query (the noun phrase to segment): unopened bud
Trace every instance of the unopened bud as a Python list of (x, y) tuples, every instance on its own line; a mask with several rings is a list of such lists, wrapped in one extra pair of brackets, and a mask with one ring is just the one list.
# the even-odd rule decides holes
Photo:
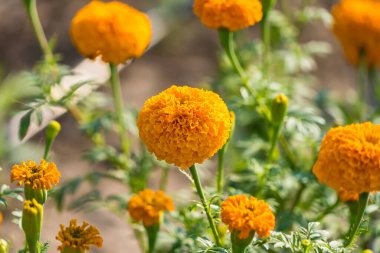
[(60, 131), (61, 130), (61, 126), (60, 123), (54, 120), (52, 120), (49, 124), (46, 129), (46, 139), (50, 139), (54, 140)]
[(278, 94), (274, 99), (271, 106), (272, 123), (275, 125), (281, 125), (286, 115), (288, 107), (288, 98), (286, 95), (282, 94)]
[(22, 227), (24, 231), (27, 243), (28, 243), (29, 249), (35, 249), (40, 246), (39, 245), (40, 235), (42, 227), (43, 211), (43, 206), (40, 204), (34, 199), (32, 200), (25, 200), (24, 202), (24, 206), (22, 216)]
[(2, 239), (0, 239), (0, 253), (8, 253), (9, 251), (9, 246), (8, 242)]

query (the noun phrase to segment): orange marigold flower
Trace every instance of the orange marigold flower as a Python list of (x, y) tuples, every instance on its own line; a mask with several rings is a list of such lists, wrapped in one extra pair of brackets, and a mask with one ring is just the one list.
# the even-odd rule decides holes
[(60, 230), (55, 238), (63, 244), (58, 247), (58, 251), (62, 251), (70, 249), (76, 252), (84, 253), (87, 250), (89, 250), (91, 245), (93, 245), (99, 248), (102, 247), (103, 241), (102, 237), (101, 237), (98, 229), (91, 225), (86, 222), (83, 222), (82, 225), (78, 225), (76, 219), (72, 219), (68, 227), (64, 227), (64, 225), (60, 224)]
[(332, 13), (334, 21), (333, 31), (342, 45), (346, 56), (351, 64), (358, 65), (360, 60), (360, 55), (363, 53), (366, 59), (367, 66), (380, 66), (380, 17), (379, 13), (380, 7), (380, 1), (376, 0), (342, 0), (341, 2), (335, 5), (332, 9)]
[(23, 184), (31, 186), (35, 190), (39, 190), (43, 189), (48, 190), (52, 188), (52, 184), (57, 185), (59, 182), (61, 175), (56, 166), (53, 162), (47, 162), (42, 159), (39, 164), (33, 161), (24, 161), (19, 164), (13, 165), (11, 172), (11, 182), (18, 181), (18, 185), (20, 186)]
[(152, 34), (151, 24), (147, 16), (143, 13), (123, 3), (115, 1), (109, 2), (103, 2), (94, 0), (79, 11), (72, 20), (71, 29), (71, 37), (74, 44), (78, 50), (82, 55), (91, 59), (101, 56), (103, 61), (116, 64), (122, 63), (131, 58), (140, 57), (148, 46), (150, 42)]
[(225, 28), (231, 31), (234, 31), (246, 28), (253, 25), (261, 20), (263, 15), (262, 10), (262, 5), (261, 1), (257, 0), (195, 0), (193, 8), (194, 12), (200, 19), (202, 23), (206, 26), (210, 28), (215, 29)]
[(337, 191), (343, 189), (350, 192), (359, 194), (365, 192), (380, 191), (380, 126), (367, 122), (366, 123), (354, 124), (342, 127), (336, 127), (331, 129), (325, 136), (322, 142), (317, 160), (313, 168), (313, 172), (317, 177), (321, 183), (325, 183)]
[(174, 211), (174, 205), (172, 199), (165, 194), (164, 192), (160, 191), (155, 192), (154, 190), (146, 189), (138, 193), (138, 195), (132, 196), (128, 204), (128, 210), (131, 216), (134, 220), (138, 221), (142, 220), (145, 226), (151, 226), (159, 223), (162, 216), (165, 211)]
[(173, 163), (184, 170), (197, 163), (201, 163), (215, 154), (226, 142), (229, 137), (231, 126), (231, 119), (230, 114), (226, 105), (220, 97), (215, 93), (197, 88), (172, 86), (172, 87), (147, 100), (139, 114), (137, 125), (139, 129), (139, 133), (142, 140), (146, 145), (149, 151), (154, 153), (159, 160), (164, 160), (169, 163)]
[(246, 239), (249, 235), (252, 230), (257, 233), (259, 237), (267, 237), (270, 235), (270, 231), (274, 229), (275, 223), (275, 217), (271, 210), (269, 206), (265, 201), (257, 199), (251, 196), (249, 199), (246, 195), (235, 195), (237, 196), (232, 196), (223, 201), (221, 205), (221, 216), (223, 223), (228, 225), (231, 232), (235, 231), (239, 232), (238, 237), (240, 239)]
[(3, 216), (1, 212), (0, 213), (0, 224), (2, 224), (3, 220)]
[(340, 189), (337, 193), (340, 200), (344, 202), (353, 202), (358, 200), (359, 198), (359, 194), (354, 192), (347, 191), (343, 189)]

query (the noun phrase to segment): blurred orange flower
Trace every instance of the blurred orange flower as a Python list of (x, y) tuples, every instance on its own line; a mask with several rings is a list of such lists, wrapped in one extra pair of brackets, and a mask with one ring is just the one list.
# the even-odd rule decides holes
[(216, 93), (196, 88), (172, 86), (172, 87), (149, 99), (145, 103), (139, 114), (137, 125), (138, 125), (140, 137), (147, 147), (150, 152), (154, 153), (159, 160), (164, 160), (169, 163), (172, 163), (185, 170), (196, 163), (201, 163), (215, 154), (226, 142), (229, 137), (232, 123), (230, 113), (225, 103)]
[(263, 15), (262, 10), (262, 6), (261, 1), (257, 0), (195, 0), (193, 8), (195, 15), (199, 17), (202, 23), (206, 26), (210, 28), (215, 29), (225, 28), (231, 31), (234, 31), (246, 28), (253, 25), (261, 20)]
[(342, 0), (341, 2), (335, 5), (332, 9), (332, 13), (334, 21), (333, 31), (342, 45), (346, 56), (351, 64), (358, 65), (360, 60), (361, 53), (363, 53), (365, 57), (367, 65), (371, 67), (374, 66), (380, 66), (380, 1), (376, 0)]
[(101, 56), (104, 62), (117, 64), (122, 63), (131, 58), (140, 57), (148, 46), (150, 42), (152, 34), (151, 24), (147, 16), (143, 13), (123, 3), (115, 1), (109, 2), (91, 1), (75, 15), (72, 21), (71, 28), (71, 37), (74, 44), (80, 53), (84, 56), (93, 59), (98, 56)]
[(321, 183), (325, 183), (337, 191), (344, 190), (353, 193), (371, 192), (380, 190), (380, 126), (368, 122), (364, 123), (332, 128), (325, 136), (322, 142), (317, 160), (312, 170)]
[(55, 238), (63, 244), (58, 247), (58, 250), (62, 252), (62, 251), (70, 249), (76, 252), (84, 253), (87, 250), (89, 250), (91, 245), (93, 245), (99, 248), (102, 247), (103, 241), (102, 237), (101, 237), (98, 229), (91, 225), (86, 222), (83, 222), (82, 225), (78, 225), (76, 219), (72, 219), (68, 227), (64, 227), (64, 225), (60, 224), (60, 230)]
[(359, 194), (357, 193), (347, 191), (343, 189), (342, 189), (338, 191), (337, 192), (338, 196), (341, 201), (346, 202), (353, 202), (358, 200), (359, 198)]
[(146, 189), (138, 193), (138, 195), (132, 196), (128, 204), (128, 210), (131, 216), (134, 220), (138, 221), (142, 220), (145, 226), (151, 226), (160, 223), (161, 217), (165, 211), (174, 211), (174, 205), (172, 199), (165, 194), (164, 192), (160, 191), (155, 192), (154, 190)]
[(229, 226), (229, 229), (231, 233), (236, 230), (238, 233), (239, 231), (238, 238), (241, 239), (246, 239), (249, 235), (252, 230), (257, 233), (259, 237), (267, 237), (270, 235), (270, 231), (274, 229), (275, 223), (275, 217), (271, 210), (269, 206), (265, 201), (257, 199), (251, 196), (249, 199), (246, 195), (235, 195), (237, 196), (232, 196), (223, 201), (221, 205), (221, 216), (223, 223)]
[(56, 166), (53, 162), (47, 162), (42, 159), (39, 164), (33, 161), (26, 161), (28, 162), (23, 161), (19, 164), (13, 165), (11, 172), (11, 182), (18, 181), (18, 185), (20, 186), (23, 184), (30, 186), (35, 190), (39, 190), (43, 189), (48, 190), (52, 188), (52, 184), (57, 185), (59, 182), (61, 175)]

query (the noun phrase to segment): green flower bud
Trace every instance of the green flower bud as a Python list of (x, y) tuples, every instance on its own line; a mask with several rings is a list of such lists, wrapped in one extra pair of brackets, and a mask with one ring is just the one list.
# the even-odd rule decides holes
[(362, 253), (373, 253), (373, 251), (369, 249), (365, 249), (367, 250), (363, 250)]
[(43, 211), (43, 206), (37, 202), (34, 198), (33, 200), (25, 200), (24, 205), (22, 217), (22, 228), (23, 228), (30, 253), (39, 253), (39, 245), (40, 235), (42, 227)]
[(311, 245), (311, 241), (307, 239), (303, 239), (301, 242), (302, 246), (307, 247)]
[(0, 239), (0, 253), (8, 253), (9, 251), (9, 246), (7, 241), (2, 239)]
[(286, 95), (282, 94), (278, 94), (274, 99), (271, 106), (272, 123), (276, 126), (278, 126), (282, 124), (287, 112), (288, 106), (288, 98)]
[(46, 141), (45, 146), (44, 159), (47, 159), (49, 154), (49, 152), (53, 143), (53, 142), (60, 131), (61, 130), (61, 126), (59, 122), (53, 120), (53, 121), (50, 122), (46, 129)]
[(43, 189), (32, 189), (34, 188), (30, 185), (25, 185), (24, 187), (24, 191), (25, 199), (28, 200), (32, 201), (34, 198), (39, 204), (43, 205), (46, 202), (47, 198), (47, 190)]
[(231, 234), (232, 252), (233, 253), (245, 253), (246, 249), (252, 242), (254, 237), (255, 231), (251, 231), (248, 237), (244, 239), (241, 239), (238, 237), (239, 231), (234, 230)]

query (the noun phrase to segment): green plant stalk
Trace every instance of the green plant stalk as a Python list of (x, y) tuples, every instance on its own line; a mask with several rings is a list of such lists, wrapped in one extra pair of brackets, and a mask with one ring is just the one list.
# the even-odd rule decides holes
[(36, 0), (23, 0), (28, 16), (33, 28), (35, 34), (39, 44), (47, 60), (53, 60), (53, 54), (45, 34), (41, 23), (39, 17), (38, 13), (37, 8)]
[(224, 163), (224, 157), (226, 149), (226, 145), (224, 145), (218, 152), (218, 166), (217, 183), (217, 190), (218, 194), (222, 195), (223, 193), (223, 184), (224, 171), (223, 167)]
[(219, 37), (221, 45), (227, 56), (236, 73), (240, 76), (243, 85), (252, 95), (256, 95), (256, 91), (248, 84), (248, 80), (247, 75), (241, 65), (235, 51), (233, 32), (232, 32), (227, 29), (219, 29)]
[(196, 168), (193, 164), (190, 168), (190, 172), (194, 181), (194, 185), (195, 185), (197, 192), (199, 196), (208, 220), (211, 229), (217, 246), (221, 246), (221, 244), (218, 232), (212, 216), (211, 213), (210, 209), (207, 203), (198, 173)]
[(277, 0), (264, 0), (263, 3), (263, 17), (261, 23), (262, 34), (263, 50), (263, 60), (262, 64), (263, 68), (263, 74), (264, 78), (267, 78), (269, 73), (269, 67), (270, 47), (271, 43), (270, 34), (270, 25), (268, 17), (269, 17), (270, 12), (275, 4)]
[(153, 253), (155, 249), (156, 244), (158, 235), (158, 232), (160, 228), (160, 224), (159, 223), (151, 226), (144, 226), (146, 230), (148, 239), (148, 248), (147, 253)]
[(124, 108), (122, 95), (120, 81), (118, 72), (117, 68), (117, 64), (110, 64), (111, 78), (111, 83), (113, 96), (114, 106), (116, 114), (118, 124), (118, 128), (121, 146), (123, 153), (128, 157), (126, 158), (130, 158), (130, 144), (127, 133), (127, 129), (124, 117)]
[(351, 245), (361, 224), (363, 217), (365, 213), (366, 208), (368, 205), (370, 194), (369, 192), (363, 192), (365, 193), (361, 193), (359, 199), (359, 203), (357, 212), (356, 217), (353, 223), (352, 223), (349, 231), (348, 236), (344, 244), (345, 247), (347, 247)]
[(315, 220), (316, 221), (321, 221), (325, 216), (329, 214), (338, 207), (338, 206), (340, 202), (339, 198), (337, 198), (336, 202), (332, 205), (326, 208)]

